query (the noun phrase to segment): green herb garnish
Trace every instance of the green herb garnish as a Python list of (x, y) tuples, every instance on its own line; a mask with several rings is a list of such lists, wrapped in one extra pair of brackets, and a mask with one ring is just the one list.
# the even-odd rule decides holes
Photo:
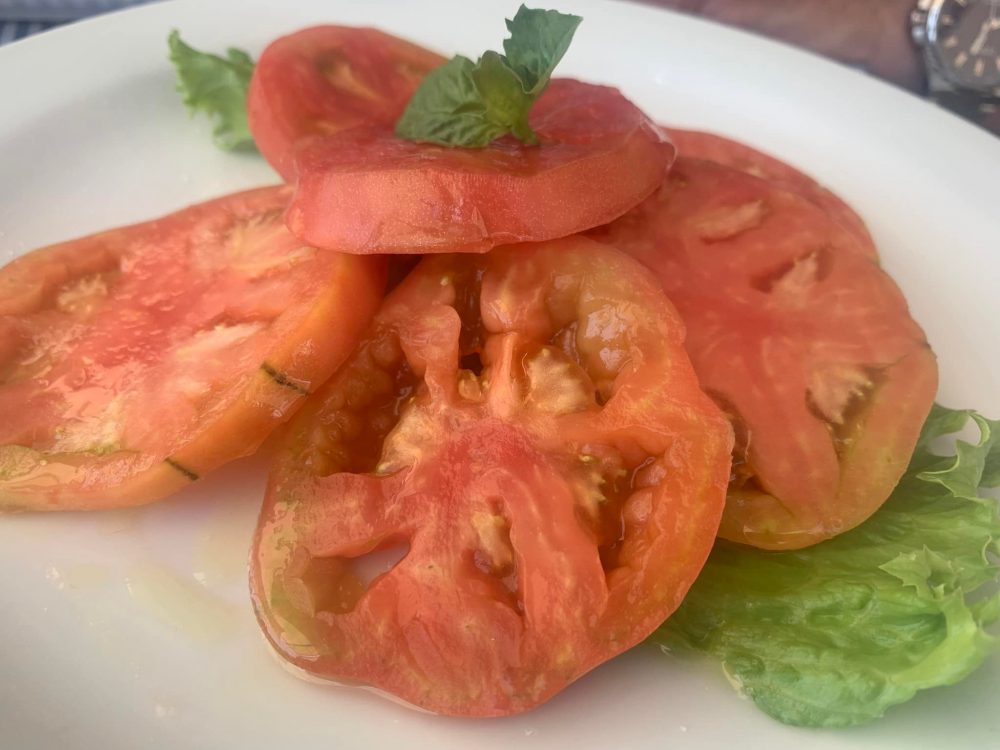
[(527, 121), (531, 107), (546, 88), (553, 70), (566, 52), (581, 18), (551, 10), (529, 9), (522, 5), (513, 18), (505, 21), (511, 36), (503, 42), (504, 54), (488, 51), (475, 62), (463, 56), (457, 56), (428, 74), (414, 94), (396, 126), (396, 134), (403, 139), (429, 142), (447, 146), (482, 147), (509, 133), (530, 146), (539, 140)]

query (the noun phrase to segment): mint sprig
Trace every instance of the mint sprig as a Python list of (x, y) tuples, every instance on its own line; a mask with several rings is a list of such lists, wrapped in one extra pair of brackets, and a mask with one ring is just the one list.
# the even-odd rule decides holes
[(504, 54), (489, 50), (475, 62), (465, 56), (458, 56), (428, 74), (412, 98), (396, 126), (396, 134), (401, 138), (448, 146), (480, 148), (509, 133), (530, 146), (539, 141), (529, 124), (529, 114), (532, 106), (548, 85), (552, 72), (564, 55), (582, 18), (549, 10), (529, 9), (522, 5), (513, 18), (505, 21), (511, 36), (503, 42)]

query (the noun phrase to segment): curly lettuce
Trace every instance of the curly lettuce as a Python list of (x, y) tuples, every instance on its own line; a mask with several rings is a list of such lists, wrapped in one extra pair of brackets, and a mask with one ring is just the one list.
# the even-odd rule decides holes
[(254, 151), (255, 146), (248, 124), (246, 108), (247, 92), (254, 68), (254, 61), (246, 52), (233, 48), (228, 49), (225, 57), (199, 51), (186, 44), (175, 29), (168, 37), (169, 57), (177, 72), (177, 89), (190, 113), (202, 112), (214, 120), (213, 138), (219, 148), (232, 151)]
[[(730, 679), (765, 712), (784, 723), (813, 727), (840, 727), (862, 724), (882, 716), (889, 707), (907, 701), (920, 690), (958, 683), (998, 650), (1000, 639), (987, 630), (1000, 619), (1000, 563), (1000, 523), (995, 500), (982, 496), (982, 489), (1000, 484), (1000, 422), (988, 420), (970, 410), (950, 410), (936, 405), (927, 421), (907, 472), (886, 504), (864, 524), (840, 536), (810, 548), (789, 552), (769, 552), (720, 541), (680, 609), (653, 637), (661, 643), (704, 651), (721, 660)], [(952, 455), (940, 455), (933, 449), (940, 439), (970, 426), (979, 432), (976, 442), (955, 441)]]

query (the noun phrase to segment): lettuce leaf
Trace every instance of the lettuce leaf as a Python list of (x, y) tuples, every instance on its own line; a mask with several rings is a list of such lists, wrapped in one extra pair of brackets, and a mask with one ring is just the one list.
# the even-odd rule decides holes
[(254, 62), (246, 52), (233, 48), (227, 50), (225, 58), (196, 50), (182, 41), (178, 32), (174, 29), (168, 37), (169, 57), (177, 72), (177, 87), (184, 103), (192, 114), (201, 110), (215, 121), (213, 133), (214, 142), (220, 149), (251, 151), (256, 149), (248, 125), (246, 107), (247, 91), (254, 68)]
[[(917, 691), (959, 682), (1000, 647), (1000, 639), (986, 630), (1000, 619), (1000, 564), (1000, 523), (995, 500), (981, 496), (981, 488), (1000, 485), (1000, 422), (988, 420), (970, 410), (951, 410), (935, 405), (927, 421), (908, 470), (889, 500), (872, 518), (852, 531), (810, 548), (791, 552), (767, 552), (720, 541), (680, 609), (653, 637), (663, 645), (694, 648), (719, 658), (732, 682), (770, 716), (789, 724), (814, 727), (840, 727), (865, 723), (883, 715), (887, 708), (911, 699)], [(970, 426), (979, 431), (977, 442), (955, 441), (953, 455), (943, 456), (933, 450), (939, 439)]]
[(506, 22), (511, 36), (503, 42), (505, 55), (489, 50), (476, 62), (459, 55), (427, 74), (395, 126), (399, 138), (456, 147), (485, 147), (494, 140), (509, 133), (529, 145), (537, 144), (537, 137), (527, 121), (531, 107), (547, 86), (552, 72), (565, 53), (580, 22), (580, 17), (549, 10), (528, 9), (522, 4), (514, 17)]

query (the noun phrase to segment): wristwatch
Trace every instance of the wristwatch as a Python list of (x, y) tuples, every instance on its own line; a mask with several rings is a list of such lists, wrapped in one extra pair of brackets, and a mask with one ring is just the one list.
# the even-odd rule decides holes
[(911, 30), (913, 38), (922, 51), (927, 71), (930, 97), (940, 104), (1000, 135), (1000, 0), (919, 0), (911, 16)]

